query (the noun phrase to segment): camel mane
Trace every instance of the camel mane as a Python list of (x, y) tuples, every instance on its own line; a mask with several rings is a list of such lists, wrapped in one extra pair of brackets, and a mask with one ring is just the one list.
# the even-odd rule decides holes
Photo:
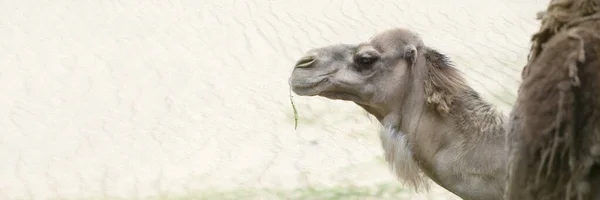
[[(493, 135), (502, 134), (504, 127), (500, 126), (504, 123), (505, 116), (498, 112), (494, 106), (486, 101), (472, 88), (467, 83), (462, 73), (456, 68), (448, 57), (431, 48), (427, 48), (426, 55), (425, 53), (427, 73), (425, 81), (425, 88), (426, 102), (430, 105), (434, 107), (437, 112), (442, 115), (450, 115), (461, 124), (458, 128), (465, 132), (472, 132), (491, 133), (486, 135), (474, 134), (470, 137), (475, 137), (488, 138)], [(468, 124), (472, 121), (477, 121), (477, 124)]]
[(465, 91), (469, 91), (470, 89), (459, 70), (454, 67), (453, 64), (448, 57), (434, 49), (430, 48), (426, 48), (425, 56), (427, 73), (424, 82), (424, 86), (426, 98), (426, 102), (431, 105), (434, 106), (437, 111), (442, 114), (448, 114), (455, 100)]

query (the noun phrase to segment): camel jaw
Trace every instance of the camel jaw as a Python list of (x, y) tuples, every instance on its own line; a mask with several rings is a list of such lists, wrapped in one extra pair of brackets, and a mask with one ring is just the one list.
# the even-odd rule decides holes
[(351, 101), (357, 103), (364, 103), (364, 101), (358, 96), (354, 94), (348, 92), (336, 91), (324, 91), (318, 94), (318, 96), (324, 97), (333, 100), (338, 100)]

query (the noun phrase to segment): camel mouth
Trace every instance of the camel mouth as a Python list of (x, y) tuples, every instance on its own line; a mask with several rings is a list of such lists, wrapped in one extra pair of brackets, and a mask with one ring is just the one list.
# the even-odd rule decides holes
[(339, 83), (328, 78), (322, 78), (317, 80), (311, 81), (304, 80), (302, 81), (297, 81), (293, 79), (290, 79), (289, 83), (293, 92), (298, 95), (303, 96), (321, 96), (329, 99), (336, 100), (341, 100), (357, 102), (364, 102), (362, 98), (358, 95), (354, 93), (343, 90)]
[(317, 95), (325, 89), (323, 88), (327, 85), (328, 81), (326, 78), (324, 78), (317, 81), (296, 81), (290, 80), (290, 85), (292, 89), (292, 91), (298, 95), (303, 96), (315, 96)]

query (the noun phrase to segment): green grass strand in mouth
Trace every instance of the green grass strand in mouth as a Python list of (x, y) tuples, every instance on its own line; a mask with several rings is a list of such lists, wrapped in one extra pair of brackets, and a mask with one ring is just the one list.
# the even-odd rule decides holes
[(293, 100), (293, 97), (291, 87), (290, 89), (290, 95), (289, 93), (290, 102), (292, 106), (294, 117), (294, 127), (295, 131), (297, 129), (298, 121), (298, 113)]

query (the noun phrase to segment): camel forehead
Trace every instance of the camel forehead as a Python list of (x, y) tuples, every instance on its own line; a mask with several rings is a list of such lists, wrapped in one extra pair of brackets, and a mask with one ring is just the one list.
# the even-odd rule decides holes
[(370, 43), (377, 49), (385, 51), (394, 49), (408, 45), (412, 45), (416, 47), (424, 46), (422, 40), (418, 33), (412, 31), (407, 29), (401, 28), (396, 28), (394, 29), (390, 29), (382, 32), (376, 35), (372, 38)]
[(310, 50), (323, 56), (331, 58), (335, 60), (343, 60), (362, 49), (373, 48), (381, 52), (395, 52), (402, 51), (402, 48), (409, 45), (419, 48), (423, 46), (422, 40), (419, 34), (408, 29), (402, 28), (395, 28), (393, 29), (389, 29), (375, 35), (370, 41), (357, 44), (336, 44), (322, 47)]
[(319, 48), (312, 50), (314, 52), (322, 58), (327, 58), (335, 60), (347, 60), (349, 56), (350, 57), (356, 52), (360, 45), (338, 44), (334, 44), (336, 45), (332, 45)]

